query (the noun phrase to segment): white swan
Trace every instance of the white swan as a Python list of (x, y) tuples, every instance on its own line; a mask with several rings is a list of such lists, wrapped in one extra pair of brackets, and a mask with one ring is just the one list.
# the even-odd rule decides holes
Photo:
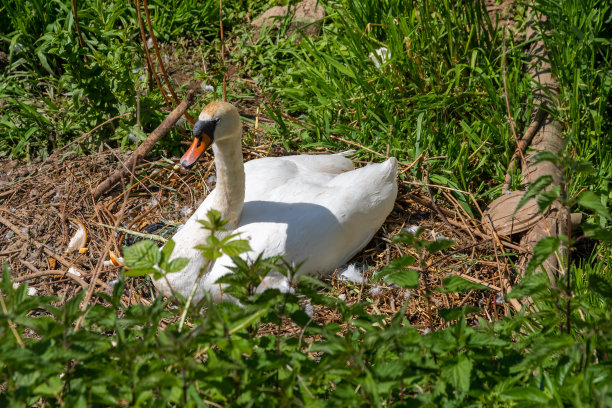
[[(341, 155), (304, 155), (256, 159), (243, 164), (240, 117), (235, 107), (226, 102), (212, 102), (203, 109), (193, 129), (195, 140), (180, 162), (185, 168), (193, 165), (208, 145), (212, 144), (216, 166), (216, 187), (173, 238), (175, 245), (171, 258), (186, 257), (190, 262), (181, 272), (171, 273), (154, 283), (166, 297), (174, 290), (187, 297), (205, 261), (199, 250), (193, 248), (205, 242), (208, 233), (197, 220), (205, 219), (209, 209), (216, 209), (229, 221), (226, 227), (233, 232), (239, 232), (242, 239), (248, 239), (252, 250), (242, 257), (253, 261), (261, 252), (266, 257), (281, 255), (288, 261), (296, 265), (303, 262), (297, 273), (313, 275), (329, 273), (352, 257), (369, 242), (393, 208), (397, 193), (396, 175), (398, 162), (393, 157), (384, 162), (355, 169), (351, 160)], [(216, 302), (223, 298), (222, 287), (215, 281), (229, 272), (228, 266), (233, 266), (232, 259), (224, 255), (215, 262), (201, 280), (193, 301), (199, 301), (207, 290)], [(289, 284), (283, 276), (268, 276), (262, 285), (289, 291)]]

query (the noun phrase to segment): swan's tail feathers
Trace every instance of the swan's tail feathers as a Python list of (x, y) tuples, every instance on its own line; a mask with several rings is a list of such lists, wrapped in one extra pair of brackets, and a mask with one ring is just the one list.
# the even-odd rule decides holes
[(384, 179), (390, 181), (395, 179), (397, 175), (398, 163), (397, 159), (395, 157), (391, 157), (381, 164), (385, 167), (386, 173)]

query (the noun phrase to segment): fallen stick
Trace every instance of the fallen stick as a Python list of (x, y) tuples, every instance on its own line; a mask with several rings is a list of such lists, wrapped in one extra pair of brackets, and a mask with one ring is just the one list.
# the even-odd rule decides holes
[[(66, 271), (54, 270), (49, 270), (45, 271), (41, 271), (35, 272), (29, 275), (19, 276), (21, 277), (12, 278), (12, 282), (16, 283), (20, 283), (26, 281), (41, 277), (52, 276), (57, 276), (70, 278), (76, 282), (84, 289), (88, 289), (88, 284), (83, 280), (77, 276), (73, 274)], [(23, 264), (29, 268), (30, 264), (25, 261), (22, 261)]]
[(113, 186), (123, 177), (129, 173), (130, 169), (134, 167), (135, 162), (137, 162), (138, 158), (143, 157), (151, 151), (154, 146), (175, 124), (178, 120), (195, 101), (194, 91), (190, 89), (185, 98), (167, 117), (147, 138), (130, 156), (127, 161), (121, 164), (115, 172), (97, 186), (93, 194), (94, 199), (96, 200)]

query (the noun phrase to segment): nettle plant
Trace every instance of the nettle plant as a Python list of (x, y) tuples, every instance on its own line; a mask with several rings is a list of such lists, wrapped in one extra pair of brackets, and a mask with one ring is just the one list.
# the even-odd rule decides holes
[[(568, 218), (566, 233), (543, 238), (534, 246), (533, 255), (526, 269), (527, 279), (545, 279), (541, 276), (535, 277), (531, 276), (540, 268), (548, 257), (555, 254), (561, 262), (566, 280), (566, 295), (571, 299), (573, 288), (570, 279), (577, 266), (573, 264), (571, 254), (575, 247), (577, 242), (587, 238), (599, 241), (601, 246), (612, 244), (612, 234), (610, 230), (610, 224), (612, 217), (606, 205), (607, 197), (587, 189), (572, 195), (569, 186), (569, 180), (573, 177), (589, 176), (596, 173), (591, 163), (571, 157), (566, 153), (557, 154), (547, 151), (540, 151), (533, 158), (535, 164), (546, 161), (565, 169), (565, 179), (558, 185), (553, 185), (553, 178), (548, 175), (541, 176), (535, 182), (530, 185), (525, 194), (518, 204), (515, 213), (529, 201), (535, 197), (540, 213), (544, 215), (546, 211), (556, 202), (564, 209), (569, 218), (570, 211), (577, 206), (590, 210), (594, 213), (588, 220), (580, 225), (581, 235), (573, 238), (574, 233)], [(600, 279), (597, 275), (592, 275), (591, 279)]]
[[(218, 282), (229, 285), (223, 290), (239, 302), (214, 303), (207, 297), (195, 308), (177, 298), (165, 300), (158, 296), (150, 306), (122, 304), (126, 281), (121, 278), (111, 294), (97, 293), (98, 301), (81, 310), (82, 294), (59, 306), (56, 297), (27, 297), (27, 284), (14, 289), (6, 265), (0, 287), (0, 391), (0, 406), (205, 406), (209, 405), (254, 406), (550, 406), (609, 406), (612, 402), (612, 377), (608, 358), (612, 350), (612, 284), (598, 275), (590, 276), (589, 293), (577, 291), (572, 297), (571, 332), (565, 331), (567, 291), (551, 286), (545, 273), (530, 273), (507, 297), (532, 298), (539, 310), (525, 311), (492, 322), (480, 319), (468, 326), (466, 317), (478, 309), (462, 307), (438, 313), (450, 326), (424, 334), (409, 323), (406, 315), (407, 299), (391, 317), (366, 312), (367, 302), (348, 304), (330, 295), (331, 287), (311, 277), (298, 276), (294, 294), (271, 289), (258, 294), (254, 289), (271, 270), (293, 276), (299, 271), (277, 258), (245, 263), (238, 255), (249, 247), (223, 229), (224, 222), (213, 212), (204, 223), (211, 236), (200, 249), (211, 261), (226, 253), (234, 257), (235, 269)], [(425, 274), (429, 254), (449, 249), (450, 241), (426, 241), (419, 232), (398, 234), (395, 243), (416, 249), (418, 257), (406, 256), (393, 261), (375, 277), (409, 290), (420, 284), (415, 265)], [(129, 274), (139, 275), (172, 273), (184, 266), (185, 260), (169, 261), (172, 243), (160, 249), (145, 240), (124, 251)], [(441, 290), (452, 292), (487, 289), (456, 277), (444, 279)], [(327, 310), (336, 319), (326, 323), (308, 314), (307, 302), (318, 314)], [(573, 201), (588, 207), (590, 201), (581, 194)], [(586, 296), (595, 292), (602, 302), (593, 302)], [(79, 330), (75, 326), (80, 317), (84, 321)], [(182, 307), (169, 307), (172, 301)]]

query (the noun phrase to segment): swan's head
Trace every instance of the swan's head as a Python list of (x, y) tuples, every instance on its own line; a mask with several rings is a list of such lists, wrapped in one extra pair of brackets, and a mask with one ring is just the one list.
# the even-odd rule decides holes
[(230, 141), (236, 141), (240, 142), (241, 132), (241, 122), (239, 114), (236, 108), (231, 104), (220, 101), (214, 101), (207, 105), (200, 114), (193, 128), (193, 133), (194, 141), (190, 147), (180, 160), (181, 164), (184, 168), (188, 168), (192, 166), (209, 146), (214, 143), (218, 144)]

